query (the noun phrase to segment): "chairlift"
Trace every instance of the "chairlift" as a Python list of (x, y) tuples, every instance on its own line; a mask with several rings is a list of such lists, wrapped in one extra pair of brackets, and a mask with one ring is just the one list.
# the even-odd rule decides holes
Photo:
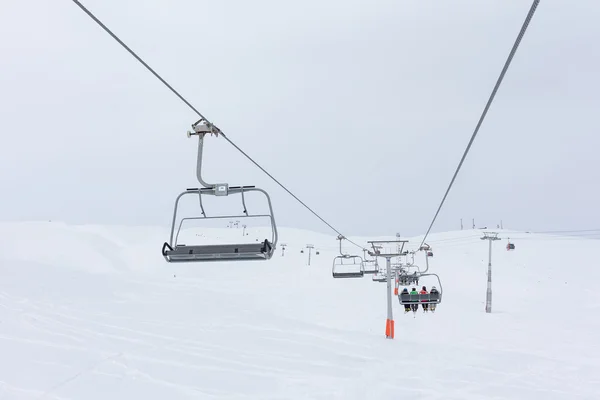
[(332, 275), (335, 278), (362, 278), (364, 275), (364, 267), (362, 259), (360, 256), (343, 255), (339, 256), (335, 256), (333, 264)]
[(426, 304), (440, 304), (442, 300), (442, 296), (443, 292), (442, 285), (441, 281), (438, 275), (433, 273), (428, 273), (426, 274), (422, 274), (418, 276), (419, 279), (425, 276), (436, 276), (438, 283), (438, 293), (430, 294), (432, 293), (423, 294), (419, 294), (401, 293), (397, 296), (401, 305)]
[[(226, 183), (208, 184), (202, 179), (201, 172), (204, 137), (207, 133), (218, 135), (220, 131), (213, 125), (202, 119), (192, 125), (193, 132), (188, 131), (188, 138), (192, 136), (198, 136), (197, 179), (203, 187), (199, 188), (189, 188), (177, 196), (175, 203), (169, 243), (165, 242), (162, 247), (162, 255), (169, 262), (197, 262), (226, 261), (269, 260), (275, 252), (278, 236), (271, 201), (267, 192), (254, 186), (230, 186)], [(183, 222), (189, 220), (211, 220), (220, 219), (235, 220), (258, 217), (269, 217), (271, 228), (271, 238), (260, 242), (258, 240), (254, 243), (226, 244), (194, 245), (178, 244), (178, 239)], [(203, 196), (227, 196), (233, 194), (240, 194), (243, 211), (243, 215), (224, 215), (208, 216), (202, 202)], [(182, 218), (175, 234), (179, 201), (184, 195), (198, 195), (200, 212), (198, 216)], [(269, 214), (249, 214), (244, 198), (247, 192), (258, 192), (264, 194), (269, 210)]]
[(337, 239), (340, 241), (339, 246), (340, 255), (335, 257), (333, 261), (332, 274), (333, 278), (362, 278), (365, 272), (363, 259), (359, 256), (344, 254), (342, 253), (341, 244), (342, 240), (346, 239), (340, 234)]
[(508, 242), (506, 247), (507, 251), (515, 250), (515, 246), (513, 242), (512, 244), (510, 241), (510, 239), (508, 239)]
[(433, 257), (433, 252), (429, 251), (427, 253), (428, 258), (429, 257)]
[(382, 271), (378, 271), (376, 274), (372, 275), (372, 281), (376, 282), (383, 283), (387, 282), (387, 276), (386, 272)]
[(419, 274), (415, 271), (414, 273), (410, 274), (406, 271), (400, 271), (398, 275), (398, 281), (400, 285), (406, 286), (414, 284), (418, 285), (419, 283), (419, 279), (421, 275)]
[(363, 252), (364, 258), (363, 257), (364, 269), (364, 273), (367, 274), (377, 274), (379, 270), (379, 266), (377, 261), (377, 257), (369, 260), (366, 258), (366, 254), (367, 250), (363, 248)]

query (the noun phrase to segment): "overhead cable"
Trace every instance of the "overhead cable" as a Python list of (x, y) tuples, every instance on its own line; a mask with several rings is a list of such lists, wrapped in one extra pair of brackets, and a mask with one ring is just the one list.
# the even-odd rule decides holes
[(466, 157), (475, 139), (499, 88), (503, 79), (514, 56), (533, 16), (539, 3), (539, 0), (534, 0), (510, 53), (507, 59), (498, 79), (478, 122), (465, 150), (451, 181), (434, 216), (419, 247), (423, 246), (427, 237), (431, 230), (444, 203), (453, 185)]
[[(135, 58), (143, 65), (158, 79), (166, 86), (180, 99), (202, 119), (215, 128), (217, 127), (205, 117), (188, 101), (144, 61), (114, 33), (80, 2), (77, 0), (71, 0), (78, 6), (92, 19), (100, 26)], [(344, 236), (345, 240), (362, 249), (363, 247), (348, 239), (340, 232), (318, 214), (310, 207), (302, 201), (286, 187), (268, 172), (252, 158), (223, 133), (220, 129), (217, 128), (219, 134), (223, 136), (227, 141), (256, 166), (289, 194), (303, 206), (325, 224), (339, 235)]]

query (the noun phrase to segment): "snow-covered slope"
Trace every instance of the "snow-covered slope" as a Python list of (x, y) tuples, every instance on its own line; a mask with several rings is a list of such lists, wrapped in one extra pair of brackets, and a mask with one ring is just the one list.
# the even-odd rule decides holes
[[(505, 251), (506, 239), (493, 244), (493, 314), (484, 313), (488, 243), (480, 240), (481, 232), (472, 230), (430, 235), (428, 242), (435, 252), (429, 267), (442, 278), (444, 297), (435, 314), (405, 314), (395, 298), (395, 340), (385, 340), (386, 286), (368, 279), (333, 280), (330, 267), (337, 250), (336, 237), (293, 229), (280, 229), (280, 242), (288, 245), (282, 258), (280, 247), (270, 262), (167, 264), (160, 255), (160, 247), (168, 237), (168, 229), (141, 227), (70, 226), (56, 222), (0, 223), (0, 399), (280, 399), (488, 399), (600, 399), (600, 296), (595, 286), (599, 279), (600, 241), (545, 236), (499, 231), (516, 244), (516, 251)], [(202, 235), (240, 236), (240, 228), (198, 233)], [(308, 254), (299, 252), (310, 242), (320, 254), (313, 253), (310, 267), (307, 263)], [(409, 249), (417, 248), (420, 238), (410, 238)], [(362, 244), (369, 238), (350, 238)], [(436, 281), (422, 279), (428, 287)], [(415, 261), (424, 262), (421, 252)]]

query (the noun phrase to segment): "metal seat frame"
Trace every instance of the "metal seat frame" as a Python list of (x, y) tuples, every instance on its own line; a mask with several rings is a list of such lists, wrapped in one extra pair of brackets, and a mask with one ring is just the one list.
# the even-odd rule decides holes
[[(387, 273), (386, 266), (378, 266), (377, 251), (381, 250), (383, 246), (377, 245), (373, 245), (373, 251), (364, 249), (369, 255), (375, 259), (376, 264), (378, 268), (377, 272), (372, 276), (372, 281), (380, 283), (387, 283)], [(396, 273), (395, 272), (395, 268), (392, 264), (392, 272)]]
[[(337, 239), (339, 242), (339, 249), (340, 255), (335, 257), (333, 261), (332, 274), (333, 278), (360, 278), (364, 277), (365, 272), (364, 267), (364, 260), (359, 256), (345, 254), (342, 252), (341, 243), (345, 238), (340, 234)], [(346, 272), (342, 272), (336, 271), (336, 267), (344, 266), (343, 261), (345, 260), (354, 260), (352, 261), (360, 260), (360, 264), (355, 262), (351, 265), (360, 267), (359, 271)], [(339, 263), (335, 262), (340, 259)], [(350, 265), (349, 263), (344, 265)]]
[(372, 280), (373, 282), (386, 283), (387, 281), (387, 276), (384, 271), (377, 271), (379, 272), (373, 275), (372, 276)]
[(367, 259), (367, 255), (366, 257), (367, 250), (363, 248), (363, 264), (364, 274), (377, 274), (379, 271), (379, 267), (378, 263), (377, 258), (371, 259)]
[[(229, 187), (228, 183), (208, 184), (203, 179), (201, 173), (204, 136), (208, 133), (219, 135), (219, 129), (201, 120), (192, 125), (194, 132), (188, 132), (188, 137), (198, 136), (197, 178), (203, 188), (189, 188), (177, 196), (175, 203), (169, 241), (164, 243), (161, 251), (164, 258), (169, 262), (193, 262), (263, 260), (270, 260), (276, 248), (278, 236), (271, 200), (267, 192), (254, 186), (239, 186)], [(193, 220), (198, 220), (244, 218), (253, 218), (256, 217), (269, 217), (272, 232), (271, 239), (266, 239), (262, 242), (250, 243), (230, 244), (192, 245), (178, 244), (179, 235), (184, 221)], [(243, 208), (244, 215), (227, 215), (207, 216), (202, 201), (202, 196), (210, 195), (215, 196), (227, 196), (231, 194), (240, 194)], [(202, 216), (182, 218), (175, 232), (179, 202), (182, 197), (190, 194), (198, 195), (200, 208)], [(269, 209), (269, 214), (248, 214), (244, 194), (250, 192), (261, 192), (266, 198)]]

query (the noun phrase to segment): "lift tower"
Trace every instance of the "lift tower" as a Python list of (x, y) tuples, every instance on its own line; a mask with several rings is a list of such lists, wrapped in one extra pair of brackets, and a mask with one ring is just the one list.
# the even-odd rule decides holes
[(385, 332), (386, 338), (393, 339), (394, 337), (394, 324), (392, 306), (391, 259), (393, 257), (397, 257), (408, 254), (403, 251), (404, 244), (408, 242), (407, 240), (397, 240), (393, 241), (367, 241), (372, 246), (373, 250), (368, 252), (370, 255), (376, 257), (384, 257), (386, 261), (387, 289), (387, 311), (386, 330)]
[(489, 257), (487, 279), (486, 304), (485, 309), (487, 313), (491, 313), (492, 307), (492, 262), (491, 264), (492, 257), (492, 241), (499, 240), (498, 233), (492, 232), (484, 232), (484, 236), (480, 240), (489, 240)]

